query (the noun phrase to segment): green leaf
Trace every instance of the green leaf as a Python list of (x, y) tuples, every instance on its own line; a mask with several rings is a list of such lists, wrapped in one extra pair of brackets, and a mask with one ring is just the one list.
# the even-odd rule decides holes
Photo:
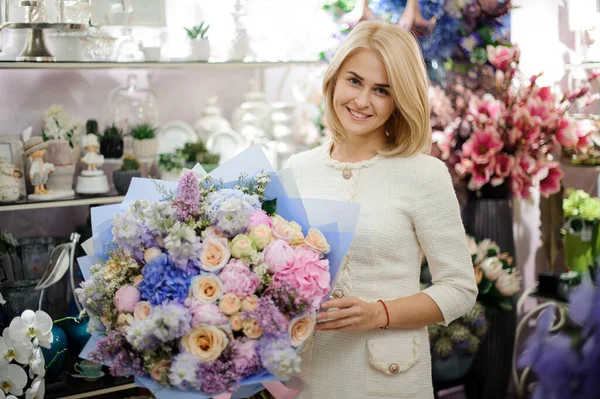
[(497, 304), (498, 305), (500, 309), (507, 311), (512, 310), (512, 303), (510, 299), (509, 298), (505, 298), (498, 301)]
[(276, 212), (277, 208), (277, 198), (270, 200), (265, 200), (262, 204), (262, 210), (264, 210), (269, 216), (273, 216)]
[[(497, 251), (495, 249), (489, 248), (487, 252), (487, 257), (496, 257), (497, 255)], [(486, 59), (487, 61), (487, 57), (486, 55)]]
[(479, 285), (479, 293), (480, 295), (484, 295), (488, 293), (493, 286), (494, 285), (492, 281), (485, 278), (484, 277)]

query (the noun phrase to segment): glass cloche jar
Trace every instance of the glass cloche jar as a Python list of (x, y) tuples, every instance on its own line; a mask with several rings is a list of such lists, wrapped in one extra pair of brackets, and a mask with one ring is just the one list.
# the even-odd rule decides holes
[(232, 123), (233, 129), (237, 132), (250, 144), (260, 144), (270, 140), (270, 108), (265, 99), (265, 94), (259, 90), (255, 81), (251, 81), (251, 91), (246, 94), (244, 102), (233, 112), (232, 119)]
[(111, 91), (108, 97), (107, 104), (108, 108), (105, 118), (105, 125), (110, 125), (113, 123), (125, 132), (129, 132), (135, 125), (142, 123), (148, 123), (156, 127), (159, 122), (159, 112), (156, 103), (156, 98), (153, 92), (148, 89), (139, 88), (137, 85), (137, 77), (134, 75), (128, 75), (126, 86), (118, 87)]

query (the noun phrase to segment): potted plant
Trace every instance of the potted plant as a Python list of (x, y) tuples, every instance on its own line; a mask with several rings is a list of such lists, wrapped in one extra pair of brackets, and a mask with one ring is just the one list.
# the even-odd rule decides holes
[(178, 150), (178, 154), (183, 158), (190, 169), (197, 163), (200, 163), (207, 173), (209, 173), (217, 167), (219, 162), (220, 157), (218, 154), (214, 154), (208, 151), (204, 143), (200, 141), (193, 143), (186, 143), (182, 149)]
[(110, 127), (107, 127), (104, 131), (103, 135), (99, 137), (100, 141), (100, 151), (102, 155), (106, 158), (110, 158), (117, 159), (121, 158), (123, 155), (124, 146), (122, 130), (120, 129), (113, 123)]
[(185, 166), (185, 159), (177, 154), (160, 154), (159, 157), (158, 165), (160, 172), (161, 179), (171, 181), (176, 181), (178, 180), (182, 170)]
[(125, 155), (120, 170), (115, 170), (113, 173), (113, 180), (116, 190), (122, 195), (126, 194), (129, 188), (132, 178), (137, 177), (141, 177), (141, 173), (139, 170), (140, 164), (138, 160), (135, 156)]
[(592, 196), (583, 190), (578, 190), (568, 189), (568, 198), (563, 200), (563, 210), (565, 218), (565, 222), (563, 230), (563, 241), (565, 257), (565, 263), (568, 268), (581, 274), (587, 274), (590, 266), (594, 265), (600, 251), (600, 199)]
[(133, 154), (140, 159), (145, 158), (153, 158), (156, 156), (158, 145), (158, 140), (155, 136), (156, 128), (148, 123), (142, 123), (133, 127), (131, 131), (131, 135), (134, 139), (133, 144)]
[(189, 40), (190, 50), (191, 50), (190, 54), (189, 59), (195, 61), (207, 61), (210, 57), (210, 43), (208, 39), (207, 32), (210, 25), (203, 22), (198, 25), (194, 26), (190, 28), (184, 28), (188, 36)]

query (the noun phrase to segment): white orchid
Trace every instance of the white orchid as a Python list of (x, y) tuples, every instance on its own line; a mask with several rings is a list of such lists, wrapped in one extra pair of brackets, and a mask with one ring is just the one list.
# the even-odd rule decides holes
[(34, 346), (40, 345), (46, 348), (50, 348), (50, 343), (53, 338), (52, 331), (53, 322), (50, 316), (46, 313), (42, 311), (38, 311), (34, 312), (30, 310), (25, 310), (20, 317), (15, 317), (11, 322), (9, 328), (10, 336), (16, 341), (24, 343), (33, 342)]
[(14, 340), (10, 335), (9, 328), (5, 328), (2, 335), (0, 338), (0, 364), (7, 364), (14, 360), (21, 364), (25, 364), (29, 361), (33, 347), (31, 343), (22, 343)]
[(5, 394), (1, 389), (0, 392), (0, 399), (19, 399), (15, 396), (13, 395), (10, 395), (6, 396)]
[(3, 297), (2, 293), (0, 293), (0, 305), (2, 305), (6, 304), (6, 300)]
[(23, 389), (28, 381), (27, 375), (24, 370), (20, 366), (13, 364), (7, 364), (9, 365), (0, 366), (0, 388), (3, 392), (5, 394), (10, 392), (12, 394), (18, 396), (23, 394)]
[(27, 390), (25, 395), (25, 399), (43, 399), (45, 394), (45, 382), (42, 377), (38, 377), (32, 382), (31, 387)]
[(44, 377), (45, 375), (45, 360), (42, 352), (40, 347), (34, 349), (33, 354), (32, 360), (29, 367), (29, 377), (33, 379), (35, 376)]

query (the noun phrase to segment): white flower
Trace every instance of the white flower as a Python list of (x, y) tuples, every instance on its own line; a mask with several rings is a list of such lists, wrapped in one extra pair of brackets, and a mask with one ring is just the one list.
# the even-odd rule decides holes
[(0, 366), (0, 388), (3, 392), (5, 394), (9, 392), (14, 395), (18, 396), (23, 394), (23, 389), (28, 382), (27, 375), (24, 370), (20, 366), (12, 364), (7, 364), (9, 365)]
[(3, 296), (0, 292), (0, 305), (2, 305), (6, 304), (6, 300), (4, 300)]
[(32, 351), (32, 345), (30, 342), (24, 343), (19, 342), (10, 337), (9, 328), (5, 328), (2, 335), (0, 338), (0, 364), (5, 363), (5, 364), (10, 363), (13, 359), (21, 364), (25, 364), (29, 361)]
[(15, 396), (13, 395), (9, 395), (7, 397), (1, 389), (0, 388), (0, 399), (19, 399)]
[(42, 378), (45, 376), (45, 360), (42, 353), (41, 348), (37, 347), (33, 352), (33, 357), (29, 369), (29, 377), (33, 379), (36, 375)]
[(467, 247), (469, 251), (470, 255), (477, 255), (478, 253), (478, 246), (475, 239), (473, 237), (467, 236)]
[[(483, 239), (478, 245), (478, 257), (479, 262), (476, 261), (476, 264), (480, 262), (485, 258), (486, 258), (489, 250), (493, 250), (498, 254), (500, 253), (500, 249), (498, 245), (493, 241), (489, 239)], [(482, 259), (479, 259), (480, 255)]]
[(483, 271), (486, 278), (492, 281), (497, 280), (503, 271), (503, 265), (501, 261), (496, 257), (492, 257), (484, 260), (480, 265), (480, 266)]
[(501, 294), (507, 297), (512, 296), (519, 292), (521, 287), (520, 280), (519, 276), (515, 273), (510, 274), (505, 272), (501, 274), (498, 278), (495, 283), (496, 287)]
[(9, 329), (10, 337), (17, 341), (25, 344), (34, 340), (34, 345), (39, 344), (46, 348), (50, 348), (50, 343), (53, 337), (52, 332), (51, 332), (53, 323), (51, 318), (47, 313), (40, 311), (34, 312), (30, 310), (25, 310), (20, 317), (15, 317), (11, 322)]
[(45, 382), (43, 378), (42, 377), (38, 377), (32, 382), (31, 387), (27, 390), (25, 396), (26, 394), (25, 399), (43, 399), (45, 394)]

